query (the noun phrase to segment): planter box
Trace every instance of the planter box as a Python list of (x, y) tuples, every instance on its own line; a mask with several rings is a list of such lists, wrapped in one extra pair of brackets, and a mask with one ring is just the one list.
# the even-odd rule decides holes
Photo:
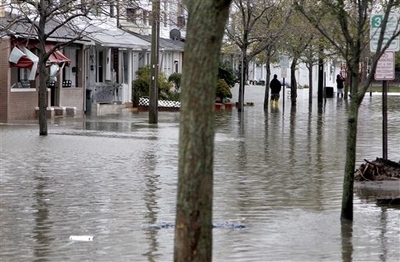
[(224, 104), (225, 110), (232, 110), (233, 106), (233, 104), (231, 103), (226, 103)]

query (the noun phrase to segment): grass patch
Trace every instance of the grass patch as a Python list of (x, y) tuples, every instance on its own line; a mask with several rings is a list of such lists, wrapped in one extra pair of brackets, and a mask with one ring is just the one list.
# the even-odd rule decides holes
[[(400, 92), (400, 86), (396, 85), (390, 85), (389, 83), (388, 88), (388, 92)], [(382, 92), (382, 84), (378, 85), (374, 84), (372, 87), (372, 92)], [(368, 93), (370, 90), (371, 89), (368, 89)]]

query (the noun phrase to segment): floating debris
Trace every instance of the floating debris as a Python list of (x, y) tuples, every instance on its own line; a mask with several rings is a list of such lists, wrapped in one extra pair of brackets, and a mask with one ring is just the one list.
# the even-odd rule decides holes
[(223, 223), (219, 223), (213, 224), (213, 228), (220, 228), (235, 229), (233, 230), (239, 229), (243, 229), (247, 227), (245, 225), (240, 223), (235, 223), (225, 222)]
[(355, 181), (373, 181), (392, 180), (396, 181), (400, 179), (400, 164), (390, 160), (380, 158), (376, 158), (376, 160), (372, 161), (364, 160), (366, 163), (360, 165), (360, 166), (355, 172), (355, 178), (354, 176)]
[(377, 204), (380, 204), (394, 206), (399, 206), (400, 204), (400, 196), (394, 197), (387, 197), (383, 196), (385, 197), (380, 197), (376, 198), (377, 202)]
[(175, 226), (175, 224), (174, 223), (166, 222), (159, 222), (161, 223), (152, 224), (148, 224), (142, 225), (142, 227), (151, 229), (153, 228), (157, 229), (166, 228), (174, 228)]
[(93, 236), (85, 235), (72, 235), (68, 238), (71, 240), (76, 241), (93, 241)]

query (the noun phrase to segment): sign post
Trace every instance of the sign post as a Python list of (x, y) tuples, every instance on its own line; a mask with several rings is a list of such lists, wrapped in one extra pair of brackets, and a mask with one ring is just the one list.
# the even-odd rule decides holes
[[(387, 48), (378, 61), (374, 76), (376, 80), (382, 80), (382, 137), (383, 159), (387, 159), (387, 98), (388, 80), (394, 80), (394, 52), (400, 50), (400, 38), (398, 37), (393, 39), (393, 36), (398, 32), (399, 20), (399, 14), (391, 13), (389, 15), (385, 30), (383, 33), (382, 47), (386, 45), (390, 39), (392, 40)], [(380, 36), (382, 23), (384, 16), (383, 14), (372, 14), (370, 21), (370, 52), (376, 52)]]
[(289, 57), (285, 55), (281, 55), (280, 57), (279, 55), (281, 71), (281, 76), (283, 79), (283, 84), (282, 82), (283, 88), (283, 94), (282, 103), (283, 109), (284, 111), (285, 101), (285, 79), (287, 76), (287, 69), (289, 66)]
[(383, 160), (388, 158), (387, 154), (388, 150), (387, 149), (388, 145), (387, 138), (387, 98), (388, 80), (394, 80), (395, 76), (395, 72), (394, 65), (395, 56), (394, 52), (384, 52), (378, 61), (374, 77), (375, 77), (375, 80), (382, 80), (382, 151), (383, 149), (382, 156)]
[(382, 80), (382, 151), (383, 149), (382, 156), (383, 160), (388, 158), (387, 154), (388, 150), (387, 151), (388, 146), (387, 137), (387, 98), (388, 84), (388, 80), (394, 80), (395, 75), (394, 64), (394, 52), (384, 52), (378, 61), (377, 66), (375, 73), (375, 80)]

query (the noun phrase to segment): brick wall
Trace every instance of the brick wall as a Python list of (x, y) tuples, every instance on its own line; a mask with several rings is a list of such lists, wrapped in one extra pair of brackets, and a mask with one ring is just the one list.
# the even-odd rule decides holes
[(28, 120), (36, 118), (35, 113), (35, 109), (38, 105), (38, 92), (34, 89), (29, 90), (15, 92), (11, 92), (9, 96), (10, 97), (9, 102), (9, 111), (8, 109), (9, 114), (8, 119), (9, 121), (14, 120)]
[(76, 107), (77, 111), (78, 116), (79, 115), (83, 113), (83, 101), (85, 97), (83, 93), (83, 88), (79, 87), (75, 87), (77, 88), (63, 88), (61, 89), (60, 100), (60, 106), (72, 107)]

